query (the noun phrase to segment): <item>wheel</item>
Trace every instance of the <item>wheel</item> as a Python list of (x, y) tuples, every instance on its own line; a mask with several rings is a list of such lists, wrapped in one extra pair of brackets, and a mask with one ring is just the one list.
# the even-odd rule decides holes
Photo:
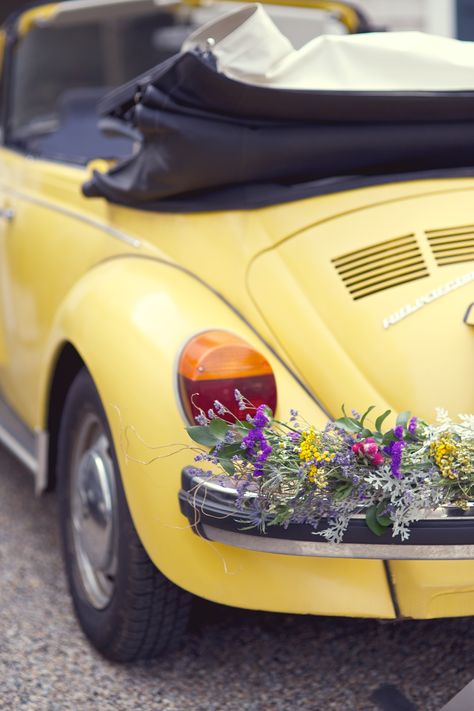
[(68, 392), (59, 430), (56, 480), (58, 484), (59, 518), (65, 568), (76, 615), (84, 632), (96, 649), (109, 659), (126, 662), (156, 657), (175, 646), (185, 631), (190, 609), (191, 596), (168, 580), (153, 564), (139, 540), (128, 509), (107, 420), (98, 393), (87, 370), (83, 369), (76, 377)]

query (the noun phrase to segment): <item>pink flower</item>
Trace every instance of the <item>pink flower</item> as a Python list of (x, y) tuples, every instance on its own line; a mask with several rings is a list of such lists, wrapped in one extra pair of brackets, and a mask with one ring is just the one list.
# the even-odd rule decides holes
[(378, 466), (384, 462), (383, 454), (380, 452), (379, 447), (372, 437), (370, 437), (356, 443), (352, 447), (353, 452), (355, 453), (357, 457), (367, 460), (371, 465)]

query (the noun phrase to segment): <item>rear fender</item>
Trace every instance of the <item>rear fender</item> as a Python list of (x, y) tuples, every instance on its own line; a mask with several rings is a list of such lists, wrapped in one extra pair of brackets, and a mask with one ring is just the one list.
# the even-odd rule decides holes
[[(278, 386), (280, 412), (283, 418), (290, 407), (296, 408), (317, 426), (323, 425), (327, 418), (297, 381), (245, 321), (210, 289), (188, 274), (152, 259), (140, 258), (115, 258), (90, 271), (70, 294), (58, 316), (48, 349), (50, 364), (65, 342), (73, 344), (88, 368), (96, 384), (110, 423), (127, 499), (137, 531), (150, 557), (166, 576), (187, 590), (222, 603), (256, 609), (392, 617), (394, 613), (382, 564), (377, 561), (355, 561), (319, 560), (246, 551), (203, 540), (193, 533), (178, 504), (181, 468), (193, 460), (193, 452), (183, 448), (189, 444), (184, 428), (186, 424), (177, 403), (176, 374), (177, 357), (185, 342), (199, 331), (218, 328), (236, 333), (262, 352), (272, 365)], [(51, 374), (45, 367), (43, 382), (45, 403)]]

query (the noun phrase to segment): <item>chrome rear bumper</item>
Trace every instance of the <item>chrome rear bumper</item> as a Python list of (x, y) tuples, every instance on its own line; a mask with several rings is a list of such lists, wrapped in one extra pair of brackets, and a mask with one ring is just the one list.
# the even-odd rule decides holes
[(246, 528), (250, 521), (244, 512), (236, 509), (235, 504), (237, 493), (234, 489), (194, 476), (187, 468), (182, 471), (182, 487), (179, 494), (181, 511), (188, 519), (195, 533), (206, 539), (244, 549), (269, 553), (314, 557), (382, 559), (395, 560), (462, 560), (474, 558), (474, 517), (471, 510), (467, 514), (458, 508), (434, 512), (430, 518), (412, 524), (410, 538), (404, 542), (392, 537), (391, 529), (378, 538), (367, 528), (363, 515), (353, 518), (346, 532), (342, 543), (329, 543), (309, 525), (291, 524), (286, 529), (280, 526), (270, 526), (265, 534), (254, 528)]

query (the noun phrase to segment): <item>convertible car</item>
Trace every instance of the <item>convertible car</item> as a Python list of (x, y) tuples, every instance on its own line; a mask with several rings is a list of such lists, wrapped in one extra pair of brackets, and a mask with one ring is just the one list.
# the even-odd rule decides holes
[[(0, 439), (34, 474), (36, 493), (57, 490), (65, 566), (76, 614), (86, 635), (100, 652), (113, 660), (130, 661), (159, 655), (180, 640), (194, 595), (242, 608), (293, 613), (385, 618), (428, 618), (474, 614), (474, 520), (471, 511), (439, 511), (420, 524), (407, 544), (384, 538), (375, 543), (354, 525), (346, 542), (330, 546), (298, 526), (263, 534), (239, 527), (233, 512), (236, 491), (213, 483), (194, 497), (186, 426), (217, 399), (232, 409), (236, 387), (255, 404), (267, 403), (283, 419), (292, 407), (317, 427), (339, 414), (341, 405), (412, 411), (430, 421), (438, 405), (455, 412), (474, 412), (472, 369), (474, 353), (474, 94), (472, 46), (453, 40), (404, 36), (401, 47), (388, 35), (373, 33), (362, 14), (346, 3), (302, 1), (290, 9), (274, 4), (268, 10), (277, 26), (296, 37), (286, 41), (256, 6), (202, 4), (147, 0), (69, 0), (31, 6), (7, 18), (1, 34), (0, 261)], [(339, 23), (341, 33), (305, 44), (326, 23)], [(320, 75), (300, 71), (321, 58)], [(254, 41), (260, 21), (272, 36)]]

